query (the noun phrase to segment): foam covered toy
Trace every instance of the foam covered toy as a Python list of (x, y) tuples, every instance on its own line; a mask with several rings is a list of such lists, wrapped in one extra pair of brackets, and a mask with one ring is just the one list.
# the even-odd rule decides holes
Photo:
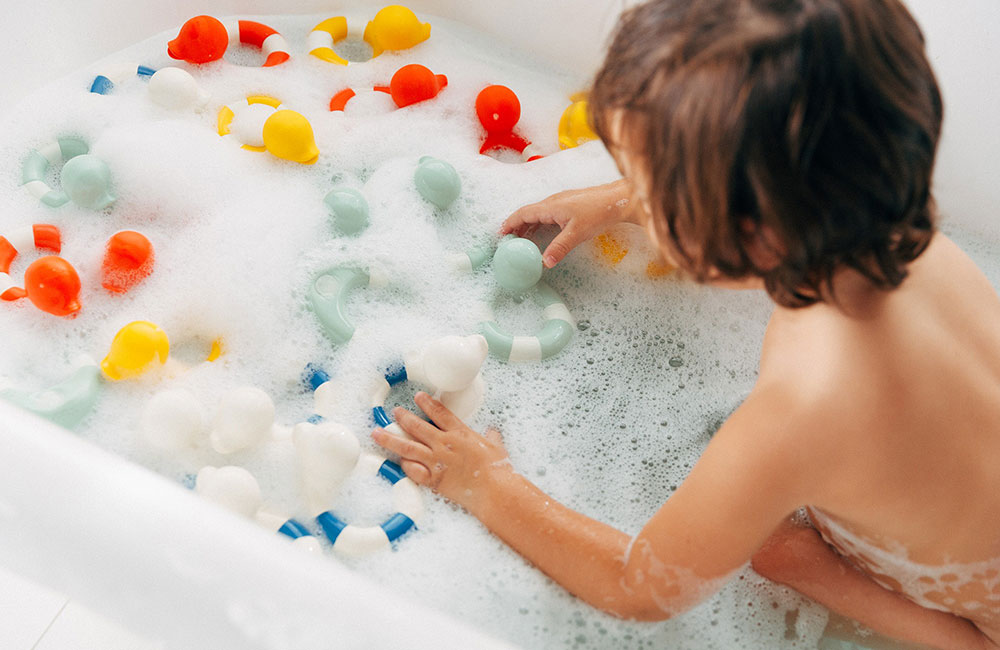
[(439, 159), (424, 155), (419, 161), (414, 173), (414, 183), (421, 196), (441, 209), (447, 209), (457, 198), (461, 191), (461, 180), (455, 168), (450, 164)]
[(340, 235), (357, 235), (369, 226), (369, 205), (363, 194), (354, 188), (340, 187), (332, 190), (324, 197), (324, 201), (329, 211), (334, 230)]
[(318, 540), (304, 524), (281, 513), (264, 506), (258, 510), (254, 517), (258, 524), (272, 532), (290, 538), (294, 546), (312, 554), (322, 554), (323, 550)]
[(475, 108), (478, 119), (487, 133), (479, 152), (485, 154), (491, 151), (506, 149), (520, 154), (526, 163), (543, 157), (531, 146), (530, 142), (514, 131), (521, 114), (520, 102), (516, 95), (510, 88), (500, 85), (491, 85), (482, 90), (476, 98)]
[(350, 62), (336, 53), (334, 49), (335, 44), (348, 37), (348, 25), (346, 17), (342, 16), (327, 18), (314, 26), (307, 36), (306, 45), (309, 54), (329, 63), (347, 66)]
[(373, 90), (390, 94), (397, 107), (401, 108), (436, 97), (448, 84), (448, 78), (442, 74), (434, 74), (430, 69), (418, 64), (409, 64), (396, 71), (390, 81), (389, 86), (375, 86)]
[(10, 386), (0, 389), (0, 398), (23, 408), (68, 429), (76, 427), (93, 409), (100, 395), (101, 390), (100, 373), (96, 363), (91, 358), (82, 358), (70, 375), (61, 381), (45, 389), (30, 391)]
[(558, 127), (558, 137), (560, 148), (565, 149), (572, 148), (589, 141), (599, 139), (590, 124), (588, 109), (588, 101), (584, 98), (575, 101), (565, 109), (560, 119)]
[(149, 79), (153, 76), (156, 70), (144, 65), (133, 63), (125, 63), (105, 68), (103, 72), (95, 77), (89, 89), (91, 93), (106, 95), (110, 94), (113, 89), (115, 84), (123, 82), (130, 76), (136, 76)]
[(360, 443), (355, 435), (345, 426), (331, 421), (321, 421), (317, 423), (305, 422), (297, 424), (293, 429), (292, 438), (297, 457), (300, 481), (308, 509), (313, 512), (321, 512), (327, 509), (356, 465), (361, 453)]
[(9, 274), (11, 264), (21, 251), (33, 247), (38, 250), (47, 251), (57, 253), (61, 252), (61, 233), (57, 227), (49, 224), (36, 224), (14, 230), (8, 236), (0, 235), (0, 300), (7, 301), (14, 301), (27, 297), (26, 290), (17, 286)]
[(191, 109), (201, 109), (207, 104), (210, 98), (208, 94), (201, 89), (192, 75), (183, 69), (175, 67), (165, 67), (156, 72), (150, 77), (148, 90), (151, 100), (162, 107), (174, 110)]
[(277, 157), (305, 164), (314, 164), (318, 159), (319, 154), (310, 122), (299, 113), (285, 108), (278, 99), (264, 95), (248, 96), (245, 101), (224, 106), (219, 112), (217, 118), (217, 131), (220, 136), (232, 136), (240, 143), (243, 149), (259, 152), (267, 151)]
[(346, 304), (351, 291), (364, 286), (375, 287), (385, 286), (386, 278), (377, 268), (364, 269), (348, 267), (333, 267), (320, 272), (315, 276), (307, 292), (307, 301), (311, 309), (316, 315), (325, 333), (334, 343), (341, 344), (347, 343), (355, 334), (356, 328), (346, 312)]
[(196, 477), (195, 490), (199, 495), (248, 518), (253, 518), (263, 504), (260, 487), (254, 476), (244, 468), (235, 466), (214, 467), (207, 466), (200, 469)]
[(282, 64), (290, 58), (289, 45), (282, 35), (272, 28), (261, 23), (244, 20), (235, 21), (225, 24), (212, 16), (201, 15), (190, 19), (183, 24), (176, 39), (168, 42), (167, 50), (169, 57), (195, 64), (202, 64), (221, 59), (225, 53), (231, 40), (260, 48), (265, 57), (264, 68)]
[[(22, 166), (22, 185), (35, 197), (50, 207), (59, 207), (72, 200), (83, 208), (102, 209), (110, 204), (116, 199), (110, 192), (110, 171), (104, 162), (88, 153), (89, 148), (86, 142), (77, 138), (60, 138), (40, 149), (32, 151)], [(62, 190), (54, 190), (45, 181), (49, 166), (62, 163)]]
[(378, 56), (385, 51), (402, 51), (413, 47), (429, 38), (432, 26), (428, 23), (422, 24), (412, 10), (404, 6), (398, 5), (390, 5), (380, 10), (366, 26), (363, 37), (372, 47), (374, 56)]
[(124, 293), (140, 282), (153, 271), (154, 253), (151, 242), (143, 234), (133, 231), (121, 231), (110, 238), (107, 244), (102, 266), (102, 286), (111, 293)]
[(156, 325), (147, 321), (135, 321), (125, 326), (117, 333), (112, 342), (110, 351), (101, 364), (102, 372), (107, 379), (114, 381), (138, 377), (153, 368), (166, 364), (170, 349), (169, 339), (164, 331)]
[(140, 422), (140, 429), (148, 443), (155, 448), (168, 451), (184, 451), (198, 448), (207, 435), (207, 424), (205, 412), (201, 402), (194, 394), (185, 389), (167, 389), (156, 393), (143, 407)]
[(75, 269), (69, 262), (59, 256), (46, 256), (34, 261), (25, 272), (25, 291), (28, 298), (38, 309), (56, 316), (74, 316), (81, 308), (79, 297), (81, 286), (80, 278)]
[(473, 335), (465, 337), (447, 336), (433, 341), (405, 355), (402, 365), (387, 373), (376, 383), (372, 398), (372, 415), (376, 424), (400, 436), (409, 437), (389, 416), (385, 409), (385, 402), (393, 386), (410, 381), (430, 393), (441, 402), (459, 418), (464, 420), (470, 418), (481, 406), (485, 393), (485, 385), (480, 370), (488, 352), (488, 342), (482, 335)]
[(493, 269), (498, 283), (504, 288), (519, 294), (529, 293), (535, 303), (541, 308), (545, 323), (540, 331), (532, 335), (515, 335), (506, 330), (494, 318), (479, 324), (488, 344), (490, 353), (501, 360), (513, 362), (524, 361), (540, 361), (556, 355), (569, 343), (576, 328), (575, 322), (564, 302), (557, 292), (541, 280), (541, 254), (532, 241), (509, 235), (502, 239), (493, 258)]
[(255, 387), (245, 386), (228, 391), (220, 400), (209, 438), (214, 450), (223, 454), (229, 454), (258, 446), (269, 438), (274, 427), (275, 409), (273, 402), (267, 393)]

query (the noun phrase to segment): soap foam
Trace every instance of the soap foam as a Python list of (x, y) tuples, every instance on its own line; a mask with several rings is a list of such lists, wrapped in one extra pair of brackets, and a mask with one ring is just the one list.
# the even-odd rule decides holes
[[(257, 385), (274, 398), (279, 422), (288, 427), (312, 414), (312, 400), (301, 385), (305, 364), (317, 363), (332, 374), (338, 388), (333, 417), (352, 428), (370, 452), (370, 389), (381, 373), (411, 349), (441, 335), (474, 333), (484, 304), (491, 305), (502, 325), (530, 332), (542, 324), (536, 305), (502, 296), (487, 269), (462, 275), (447, 268), (446, 256), (492, 240), (502, 220), (516, 208), (561, 190), (615, 180), (616, 166), (598, 142), (557, 154), (556, 128), (560, 114), (585, 81), (544, 67), (458, 24), (433, 17), (434, 37), (414, 50), (341, 69), (305, 55), (305, 33), (325, 16), (261, 18), (284, 33), (294, 53), (290, 63), (267, 69), (222, 62), (194, 68), (168, 59), (162, 46), (175, 32), (161, 34), (36, 93), (8, 115), (0, 148), (0, 233), (30, 222), (54, 223), (64, 231), (64, 255), (81, 274), (83, 311), (73, 320), (53, 318), (26, 304), (0, 304), (0, 369), (19, 386), (42, 387), (63, 377), (79, 352), (102, 358), (118, 328), (133, 320), (151, 320), (163, 327), (191, 367), (173, 377), (153, 376), (109, 386), (79, 435), (182, 483), (204, 465), (238, 464), (255, 473), (269, 506), (305, 520), (291, 444), (281, 435), (261, 448), (225, 457), (210, 451), (171, 455), (149, 448), (138, 431), (141, 407), (158, 389), (186, 387), (200, 398), (210, 422), (221, 395), (237, 385)], [(760, 293), (711, 290), (671, 278), (649, 279), (644, 269), (653, 256), (639, 229), (630, 229), (627, 257), (612, 268), (587, 243), (544, 277), (561, 294), (580, 325), (566, 351), (545, 363), (512, 365), (489, 358), (483, 368), (487, 400), (471, 425), (501, 429), (515, 467), (561, 502), (634, 535), (681, 483), (716, 429), (749, 391), (757, 374), (757, 357), (771, 303)], [(697, 608), (664, 624), (618, 622), (575, 600), (489, 533), (476, 520), (426, 491), (427, 516), (393, 551), (358, 559), (327, 558), (520, 646), (535, 648), (814, 648), (827, 618), (824, 609), (745, 570)], [(64, 135), (82, 136), (111, 168), (118, 203), (103, 212), (41, 206), (18, 186), (21, 164), (29, 151)], [(311, 120), (322, 156), (308, 167), (243, 150), (214, 132), (217, 108), (260, 93), (273, 95)], [(317, 272), (337, 264), (367, 268), (375, 263), (389, 275), (387, 287), (356, 290), (348, 308), (359, 330), (348, 346), (331, 346), (306, 304), (306, 288)], [(502, 163), (478, 154), (481, 133), (473, 108), (477, 92), (493, 82), (511, 86), (522, 100), (520, 131), (549, 157), (527, 165)], [(127, 78), (107, 97), (86, 92), (92, 79), (109, 61), (186, 67), (214, 99), (203, 113), (165, 110), (149, 101), (144, 80)], [(100, 289), (100, 265), (106, 239), (121, 229), (137, 229), (153, 241), (157, 262), (153, 274), (126, 295), (112, 296)], [(347, 86), (364, 89), (387, 84), (396, 68), (414, 61), (450, 78), (448, 87), (432, 101), (393, 111), (386, 95), (360, 95), (342, 114), (327, 111), (330, 96)], [(373, 525), (393, 512), (389, 488), (378, 479), (354, 477), (331, 507), (354, 524)], [(439, 210), (416, 194), (412, 171), (423, 154), (453, 163), (462, 178), (463, 193), (448, 210)], [(371, 226), (358, 237), (334, 237), (322, 198), (335, 184), (357, 187), (371, 203)], [(951, 231), (997, 285), (1000, 269), (995, 242)], [(214, 364), (198, 361), (214, 338), (222, 337), (226, 354)], [(26, 251), (11, 269), (17, 278), (37, 255)], [(253, 53), (238, 51), (231, 59), (258, 64)], [(363, 25), (370, 15), (349, 14), (350, 25)], [(411, 394), (402, 388), (389, 397), (390, 405)]]

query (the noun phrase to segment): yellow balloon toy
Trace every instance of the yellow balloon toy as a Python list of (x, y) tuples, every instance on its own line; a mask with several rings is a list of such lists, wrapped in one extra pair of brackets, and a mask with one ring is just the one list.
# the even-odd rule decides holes
[(135, 321), (123, 327), (113, 339), (110, 352), (101, 363), (101, 368), (105, 377), (112, 381), (116, 381), (138, 377), (152, 368), (166, 364), (169, 355), (170, 345), (166, 333), (156, 325), (147, 321)]
[(586, 97), (574, 101), (564, 112), (561, 117), (558, 128), (558, 141), (561, 149), (568, 149), (598, 138), (590, 125), (588, 113), (588, 103)]
[(428, 39), (430, 35), (431, 27), (429, 23), (421, 23), (413, 11), (406, 7), (399, 5), (392, 5), (381, 9), (367, 25), (364, 32), (363, 39), (373, 47), (373, 56), (378, 56), (385, 51), (396, 51), (409, 49)]
[(263, 140), (266, 150), (276, 157), (307, 165), (314, 164), (318, 159), (319, 151), (315, 143), (313, 130), (308, 120), (300, 113), (287, 109), (275, 111), (266, 121), (263, 127)]

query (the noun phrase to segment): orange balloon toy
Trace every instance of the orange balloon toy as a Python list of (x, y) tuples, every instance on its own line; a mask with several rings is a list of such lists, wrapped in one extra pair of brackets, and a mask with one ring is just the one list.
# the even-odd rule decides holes
[(418, 64), (410, 64), (401, 68), (393, 75), (389, 86), (375, 86), (374, 90), (390, 94), (397, 106), (401, 108), (436, 97), (448, 83), (447, 75), (439, 74), (435, 75), (430, 69)]
[(124, 293), (148, 276), (153, 271), (154, 253), (152, 244), (144, 235), (133, 231), (122, 231), (112, 236), (108, 242), (102, 266), (102, 286), (111, 293)]
[(74, 316), (80, 309), (79, 294), (81, 287), (81, 281), (74, 267), (63, 258), (56, 256), (45, 256), (32, 263), (25, 272), (24, 280), (27, 296), (34, 305), (41, 310), (57, 316)]

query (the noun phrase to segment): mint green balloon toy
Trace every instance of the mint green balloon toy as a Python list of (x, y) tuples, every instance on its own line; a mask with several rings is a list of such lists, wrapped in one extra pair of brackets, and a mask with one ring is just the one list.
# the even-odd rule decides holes
[(62, 381), (48, 388), (35, 391), (30, 391), (11, 387), (0, 390), (0, 398), (36, 414), (68, 429), (76, 427), (93, 409), (100, 395), (102, 385), (99, 366), (92, 360), (88, 360)]
[(421, 196), (441, 209), (447, 209), (457, 198), (461, 191), (461, 179), (453, 166), (445, 161), (428, 156), (424, 156), (420, 159), (414, 174), (414, 181), (417, 189)]
[(325, 196), (324, 200), (329, 210), (334, 230), (341, 235), (353, 236), (358, 234), (369, 226), (369, 204), (361, 192), (352, 188), (343, 187), (332, 190)]
[(117, 198), (110, 193), (111, 177), (110, 170), (105, 162), (91, 154), (76, 155), (63, 164), (61, 183), (63, 190), (70, 199), (79, 206), (91, 209), (100, 210), (112, 204)]
[(509, 291), (518, 292), (523, 292), (535, 286), (541, 278), (543, 270), (542, 254), (538, 248), (531, 240), (520, 238), (514, 235), (508, 235), (501, 240), (493, 259), (493, 271), (498, 284)]

